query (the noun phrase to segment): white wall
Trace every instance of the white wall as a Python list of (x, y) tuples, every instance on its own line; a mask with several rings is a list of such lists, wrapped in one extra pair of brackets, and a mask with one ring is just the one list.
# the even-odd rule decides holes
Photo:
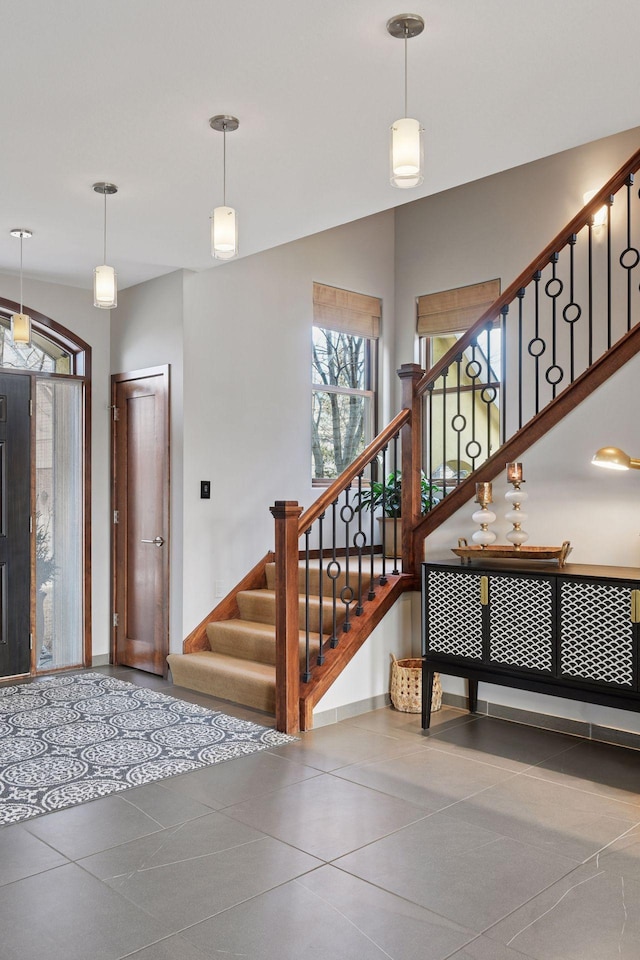
[[(395, 372), (394, 342), (393, 213), (387, 212), (185, 278), (184, 325), (184, 543), (184, 634), (188, 633), (232, 586), (273, 546), (273, 521), (268, 509), (275, 500), (297, 500), (307, 508), (319, 493), (311, 487), (311, 360), (312, 284), (316, 281), (376, 296), (383, 299), (380, 422), (387, 422), (392, 408), (390, 398)], [(198, 499), (201, 479), (212, 481), (212, 500)]]
[[(92, 291), (38, 281), (27, 278), (24, 282), (24, 297), (25, 307), (44, 314), (74, 332), (92, 347), (92, 436), (91, 469), (92, 531), (92, 627), (94, 656), (107, 654), (109, 649), (110, 627), (109, 561), (110, 551), (109, 501), (109, 325), (109, 312), (94, 308)], [(19, 277), (0, 273), (0, 296), (17, 302), (20, 296)]]
[[(500, 276), (504, 290), (581, 207), (583, 192), (601, 186), (639, 146), (640, 128), (503, 173), (397, 209), (396, 216), (396, 277), (397, 355), (400, 363), (415, 356), (415, 296)], [(635, 415), (640, 399), (640, 358), (633, 360), (522, 456), (529, 497), (526, 507), (530, 545), (559, 545), (568, 538), (574, 546), (570, 562), (640, 566), (640, 476), (635, 472), (615, 474), (591, 467), (591, 456), (600, 445), (618, 445), (634, 456), (640, 454), (640, 436)], [(495, 702), (640, 731), (640, 716), (481, 684), (480, 697)], [(447, 554), (460, 535), (469, 538), (477, 527), (470, 519), (474, 506), (469, 503), (427, 539), (427, 556)], [(494, 482), (497, 542), (504, 542), (509, 525), (502, 517), (506, 479), (504, 474)], [(461, 693), (461, 682), (443, 677), (443, 689)]]
[(166, 364), (170, 364), (170, 427), (171, 431), (170, 494), (170, 546), (171, 552), (170, 575), (170, 637), (172, 650), (179, 649), (182, 642), (183, 556), (183, 280), (183, 271), (178, 271), (138, 285), (119, 292), (119, 307), (111, 313), (111, 373), (123, 373)]

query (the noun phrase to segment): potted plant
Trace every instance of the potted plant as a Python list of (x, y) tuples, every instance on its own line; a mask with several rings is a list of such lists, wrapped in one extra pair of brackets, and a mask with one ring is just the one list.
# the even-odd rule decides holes
[[(402, 478), (401, 471), (390, 472), (387, 477), (381, 481), (371, 481), (370, 486), (357, 494), (359, 503), (355, 508), (356, 512), (363, 510), (374, 511), (378, 509), (383, 509), (383, 515), (377, 518), (381, 524), (385, 524), (386, 529), (384, 538), (386, 555), (394, 557), (394, 540), (397, 539), (398, 547), (401, 539), (401, 529), (398, 528), (397, 537), (394, 538), (394, 527), (397, 520), (401, 519), (401, 506)], [(441, 501), (443, 494), (442, 488), (429, 482), (422, 470), (421, 472), (420, 486), (421, 490), (421, 515), (425, 514)]]

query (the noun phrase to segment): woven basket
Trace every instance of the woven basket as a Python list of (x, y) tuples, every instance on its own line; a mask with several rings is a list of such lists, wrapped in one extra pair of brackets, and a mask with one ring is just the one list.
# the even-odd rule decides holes
[[(422, 708), (421, 688), (422, 680), (422, 660), (418, 658), (396, 659), (394, 655), (391, 670), (390, 695), (393, 706), (399, 711), (413, 713), (420, 713)], [(431, 708), (432, 712), (440, 710), (442, 701), (442, 688), (439, 674), (435, 673), (433, 679), (432, 703)]]

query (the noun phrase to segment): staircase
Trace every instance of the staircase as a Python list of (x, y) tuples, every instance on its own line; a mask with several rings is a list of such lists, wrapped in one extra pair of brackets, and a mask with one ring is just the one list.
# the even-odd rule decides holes
[[(174, 683), (276, 714), (276, 728), (290, 733), (311, 728), (316, 704), (404, 590), (417, 589), (425, 537), (475, 495), (475, 483), (490, 481), (640, 350), (640, 248), (640, 213), (634, 175), (640, 167), (640, 149), (609, 181), (427, 373), (415, 364), (405, 364), (398, 372), (403, 385), (402, 410), (354, 462), (304, 514), (297, 502), (279, 501), (270, 509), (275, 519), (275, 547), (184, 641), (184, 654), (168, 656)], [(388, 561), (385, 539), (380, 545), (373, 516), (358, 510), (359, 496), (377, 469), (379, 476), (401, 472), (401, 521), (397, 521), (392, 540), (400, 557)], [(441, 488), (441, 502), (421, 516), (421, 479)], [(491, 367), (489, 341), (499, 327), (503, 341), (500, 372)], [(609, 208), (605, 235), (594, 241), (594, 215), (604, 204)], [(498, 444), (476, 425), (475, 410), (486, 413), (478, 421), (500, 423)], [(442, 466), (450, 467), (452, 476), (442, 480)]]

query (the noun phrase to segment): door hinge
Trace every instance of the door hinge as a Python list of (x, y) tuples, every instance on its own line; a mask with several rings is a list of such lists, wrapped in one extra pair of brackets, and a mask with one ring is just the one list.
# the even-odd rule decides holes
[(119, 421), (119, 410), (117, 406), (113, 404), (112, 408), (113, 414), (113, 420), (115, 421)]
[(114, 613), (113, 616), (113, 626), (118, 628), (119, 624), (119, 617), (118, 613)]
[(119, 512), (118, 510), (114, 510), (113, 515), (113, 523), (118, 525), (119, 521)]
[(30, 633), (29, 638), (29, 648), (31, 652), (33, 649), (33, 635), (34, 634)]
[(33, 519), (31, 515), (29, 518), (29, 530), (30, 534), (33, 533)]
[(33, 401), (31, 398), (29, 401), (29, 416), (32, 417), (33, 415)]

